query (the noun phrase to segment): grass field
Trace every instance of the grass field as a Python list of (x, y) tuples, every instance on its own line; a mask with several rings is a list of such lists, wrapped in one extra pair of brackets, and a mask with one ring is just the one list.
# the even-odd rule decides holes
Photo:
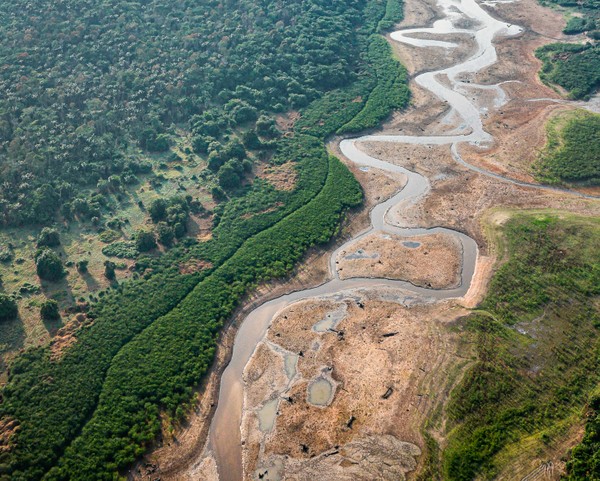
[[(210, 210), (215, 206), (207, 186), (211, 183), (199, 174), (205, 170), (206, 161), (190, 152), (189, 138), (181, 131), (176, 144), (167, 153), (148, 156), (147, 160), (153, 165), (153, 174), (139, 176), (139, 183), (129, 186), (117, 194), (108, 194), (107, 216), (118, 223), (119, 227), (114, 229), (96, 228), (93, 224), (76, 222), (57, 225), (62, 245), (54, 249), (60, 256), (67, 272), (66, 278), (58, 282), (42, 282), (36, 274), (34, 258), (39, 227), (26, 227), (3, 229), (0, 233), (0, 245), (10, 254), (8, 260), (0, 263), (1, 289), (7, 293), (15, 293), (19, 309), (19, 318), (5, 324), (0, 332), (0, 380), (5, 379), (6, 363), (23, 348), (46, 344), (72, 316), (68, 311), (78, 302), (88, 302), (95, 299), (97, 294), (110, 286), (110, 282), (104, 275), (104, 263), (108, 257), (101, 252), (110, 243), (130, 240), (137, 229), (151, 224), (147, 210), (138, 203), (148, 206), (155, 198), (189, 194), (198, 199)], [(40, 316), (40, 305), (47, 298), (58, 300), (62, 315), (62, 320), (51, 322), (43, 321)], [(189, 234), (204, 240), (210, 235), (211, 221), (191, 216), (188, 227)], [(116, 277), (119, 282), (131, 277), (130, 267), (134, 264), (134, 260), (111, 258), (117, 265)], [(88, 271), (84, 273), (77, 272), (76, 263), (82, 259), (88, 260)], [(168, 161), (174, 153), (180, 160)]]
[[(428, 456), (424, 472), (429, 480), (521, 479), (548, 460), (567, 457), (569, 448), (579, 441), (593, 394), (600, 384), (597, 361), (600, 350), (599, 330), (600, 326), (600, 245), (595, 241), (600, 234), (600, 220), (554, 211), (509, 211), (505, 222), (486, 225), (488, 237), (500, 259), (500, 265), (493, 278), (486, 298), (474, 311), (455, 326), (461, 337), (463, 356), (472, 356), (472, 362), (455, 388), (434, 427), (444, 426), (447, 445), (441, 450), (427, 428), (426, 434)], [(581, 472), (591, 465), (592, 439), (577, 460)], [(596, 478), (572, 474), (569, 479), (580, 481)]]
[(534, 165), (534, 172), (539, 181), (553, 184), (562, 183), (578, 183), (586, 185), (600, 185), (600, 115), (583, 110), (562, 112), (547, 123), (547, 143), (544, 149), (538, 156), (538, 160)]

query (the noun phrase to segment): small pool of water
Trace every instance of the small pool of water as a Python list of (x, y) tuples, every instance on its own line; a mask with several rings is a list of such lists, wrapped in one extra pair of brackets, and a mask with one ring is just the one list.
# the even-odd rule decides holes
[(405, 241), (402, 243), (405, 247), (410, 248), (416, 248), (420, 246), (421, 246), (421, 244), (420, 242), (410, 241)]
[(291, 353), (286, 353), (284, 356), (284, 365), (285, 371), (287, 376), (290, 381), (295, 377), (297, 370), (298, 355)]
[(345, 259), (349, 260), (364, 259), (374, 259), (379, 257), (379, 254), (375, 252), (376, 253), (368, 253), (363, 250), (364, 249), (360, 249), (355, 252), (351, 254), (345, 255)]
[(335, 328), (339, 322), (343, 320), (346, 316), (347, 308), (346, 304), (344, 304), (337, 309), (329, 312), (328, 312), (324, 318), (315, 323), (312, 327), (313, 331), (321, 333), (326, 332)]
[(333, 391), (333, 387), (330, 381), (323, 377), (319, 377), (308, 385), (308, 402), (314, 405), (319, 406), (327, 406), (330, 402), (332, 397)]
[(258, 418), (259, 422), (259, 427), (260, 431), (266, 433), (271, 432), (274, 426), (277, 413), (277, 409), (279, 400), (278, 399), (274, 399), (265, 403), (257, 413)]

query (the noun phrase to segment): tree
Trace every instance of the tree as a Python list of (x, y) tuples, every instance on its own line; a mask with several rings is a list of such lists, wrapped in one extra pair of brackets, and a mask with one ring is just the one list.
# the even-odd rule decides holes
[(60, 245), (60, 239), (58, 231), (54, 228), (44, 227), (38, 236), (37, 241), (37, 247), (55, 247)]
[(85, 259), (80, 259), (82, 260), (78, 260), (76, 265), (78, 272), (82, 273), (86, 273), (88, 270), (88, 265), (89, 261)]
[(243, 144), (247, 149), (254, 150), (262, 148), (262, 143), (257, 135), (255, 130), (247, 130), (242, 135), (242, 140)]
[(148, 150), (152, 152), (165, 152), (169, 150), (170, 146), (170, 142), (169, 137), (165, 134), (160, 134), (156, 136), (155, 141), (148, 145)]
[(192, 147), (193, 151), (197, 154), (205, 154), (209, 151), (208, 150), (209, 143), (206, 137), (200, 135), (196, 135), (192, 140)]
[(171, 245), (174, 239), (175, 235), (172, 227), (165, 222), (159, 222), (157, 229), (158, 239), (161, 244), (167, 247)]
[(12, 320), (16, 318), (18, 314), (18, 308), (15, 300), (11, 297), (3, 293), (0, 293), (0, 320), (1, 322)]
[(156, 247), (156, 240), (153, 232), (143, 230), (139, 230), (136, 234), (136, 246), (139, 252), (146, 252), (151, 250)]
[(46, 299), (42, 304), (40, 309), (40, 313), (43, 320), (49, 321), (53, 321), (59, 319), (60, 319), (60, 314), (58, 304), (56, 300), (50, 299)]
[(276, 137), (279, 133), (276, 127), (275, 120), (267, 115), (261, 115), (258, 119), (256, 123), (256, 130), (259, 136), (270, 138)]
[(228, 162), (219, 169), (218, 175), (218, 179), (220, 187), (226, 190), (232, 189), (239, 186), (241, 181), (241, 178), (237, 170), (231, 162)]
[(42, 279), (54, 282), (59, 280), (64, 277), (65, 273), (62, 262), (56, 253), (49, 249), (45, 248), (37, 251), (35, 258), (37, 275)]
[(211, 195), (213, 199), (217, 202), (219, 202), (224, 200), (228, 197), (227, 196), (221, 187), (217, 186), (213, 186), (211, 190)]
[(104, 263), (105, 269), (104, 274), (106, 278), (110, 280), (114, 280), (116, 276), (115, 273), (116, 264), (110, 260), (106, 260)]
[(149, 213), (153, 222), (156, 223), (160, 221), (165, 219), (166, 214), (167, 202), (161, 198), (153, 200), (151, 204), (149, 209)]

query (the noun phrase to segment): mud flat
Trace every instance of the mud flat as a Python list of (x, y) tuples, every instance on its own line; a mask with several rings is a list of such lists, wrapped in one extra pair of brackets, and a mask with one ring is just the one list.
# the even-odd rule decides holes
[[(341, 293), (337, 299), (316, 299), (299, 302), (281, 311), (273, 321), (265, 339), (257, 348), (244, 373), (245, 388), (244, 413), (242, 427), (244, 471), (250, 479), (314, 479), (318, 472), (327, 473), (327, 479), (405, 479), (406, 473), (415, 469), (422, 442), (420, 426), (435, 401), (431, 385), (446, 374), (449, 365), (456, 361), (456, 346), (452, 337), (442, 333), (448, 321), (466, 310), (445, 303), (417, 300), (409, 293), (383, 289), (376, 292), (370, 290)], [(315, 379), (330, 379), (335, 387), (335, 395), (326, 407), (312, 403), (307, 393)], [(267, 433), (260, 428), (260, 408), (269, 399), (277, 399), (276, 423)], [(297, 370), (292, 379), (283, 376), (281, 351), (298, 355)], [(316, 333), (314, 326), (332, 313), (343, 313), (335, 328)]]
[(456, 238), (447, 234), (436, 234), (407, 238), (382, 232), (375, 232), (353, 243), (346, 246), (345, 250), (339, 253), (336, 260), (339, 275), (341, 279), (346, 279), (360, 277), (371, 277), (388, 279), (405, 280), (417, 286), (439, 289), (457, 287), (460, 283), (460, 272), (462, 261), (462, 246)]

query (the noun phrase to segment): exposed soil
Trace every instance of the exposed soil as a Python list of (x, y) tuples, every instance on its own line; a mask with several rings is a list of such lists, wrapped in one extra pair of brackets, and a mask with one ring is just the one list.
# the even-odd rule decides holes
[(480, 220), (487, 210), (499, 206), (514, 208), (553, 208), (593, 216), (600, 215), (600, 203), (596, 201), (558, 192), (535, 189), (512, 184), (476, 173), (459, 165), (452, 159), (448, 149), (441, 146), (419, 146), (377, 142), (365, 142), (360, 144), (361, 149), (380, 159), (406, 167), (429, 177), (431, 185), (431, 191), (421, 203), (409, 207), (402, 205), (391, 210), (390, 216), (405, 219), (404, 223), (429, 227), (441, 226), (451, 228), (465, 233), (476, 240), (483, 255), (487, 253), (487, 245)]
[(350, 245), (347, 250), (342, 251), (337, 259), (339, 276), (343, 279), (358, 277), (370, 277), (410, 281), (414, 285), (438, 289), (449, 288), (458, 286), (460, 282), (460, 271), (462, 260), (462, 250), (460, 242), (455, 238), (445, 234), (436, 234), (411, 238), (407, 238), (380, 232), (376, 232)]
[(295, 186), (297, 178), (297, 172), (295, 168), (295, 164), (292, 162), (287, 162), (280, 165), (273, 165), (266, 163), (259, 163), (256, 172), (256, 176), (269, 182), (278, 190), (289, 191), (293, 190)]
[[(413, 303), (409, 295), (400, 303), (385, 299), (398, 298), (398, 292), (358, 292), (342, 301), (316, 300), (297, 303), (282, 312), (273, 322), (265, 343), (260, 345), (245, 371), (246, 394), (243, 427), (245, 471), (253, 478), (283, 464), (284, 479), (312, 479), (319, 469), (328, 474), (327, 479), (404, 479), (405, 473), (417, 467), (414, 459), (421, 451), (416, 447), (423, 444), (421, 425), (437, 400), (432, 395), (431, 384), (434, 378), (444, 372), (457, 356), (454, 338), (445, 327), (447, 321), (467, 312), (448, 303)], [(406, 443), (406, 451), (396, 454), (389, 466), (394, 472), (368, 478), (371, 463), (353, 463), (346, 460), (345, 450), (355, 442), (378, 442), (381, 436), (388, 436), (396, 442)], [(325, 408), (312, 405), (307, 399), (307, 387), (310, 381), (320, 376), (326, 371), (337, 384), (333, 402)], [(268, 399), (279, 399), (275, 428), (269, 433), (262, 433), (258, 425), (257, 409)], [(313, 330), (314, 324), (341, 306), (347, 313), (333, 330), (320, 333)], [(297, 371), (291, 383), (284, 375), (279, 348), (298, 355)], [(388, 450), (380, 448), (370, 452), (374, 463), (381, 462)]]
[(53, 361), (57, 361), (62, 358), (63, 353), (71, 346), (76, 343), (78, 339), (76, 335), (83, 326), (90, 326), (93, 321), (88, 318), (85, 313), (79, 313), (74, 316), (72, 320), (63, 327), (58, 330), (50, 345), (50, 359)]

